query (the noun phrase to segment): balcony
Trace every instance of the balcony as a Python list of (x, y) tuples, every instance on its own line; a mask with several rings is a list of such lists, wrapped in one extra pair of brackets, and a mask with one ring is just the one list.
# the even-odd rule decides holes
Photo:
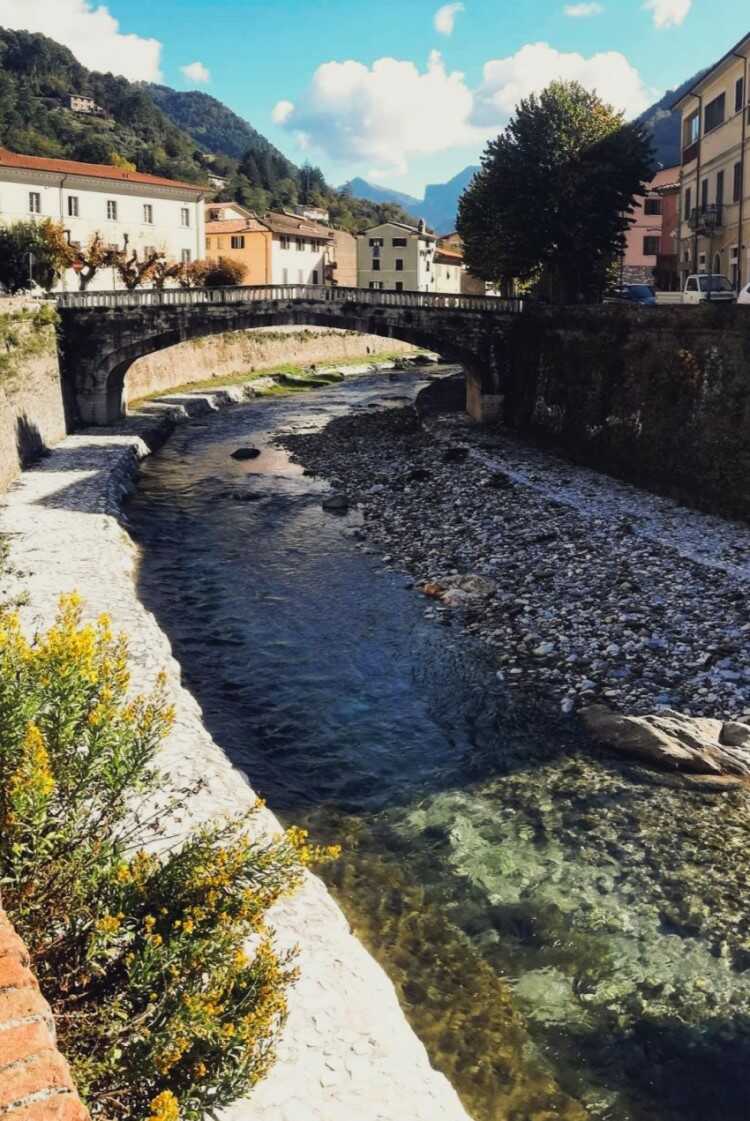
[(684, 149), (682, 155), (682, 164), (685, 165), (691, 162), (697, 158), (699, 151), (700, 141), (696, 140)]
[(723, 204), (718, 203), (711, 205), (707, 204), (691, 210), (688, 221), (689, 228), (698, 234), (709, 235), (723, 226)]

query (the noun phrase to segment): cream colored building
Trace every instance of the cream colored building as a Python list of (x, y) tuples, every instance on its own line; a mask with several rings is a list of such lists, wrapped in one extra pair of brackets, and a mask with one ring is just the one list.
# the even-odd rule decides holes
[(682, 115), (682, 162), (680, 182), (681, 210), (678, 241), (678, 260), (682, 283), (691, 272), (710, 272), (723, 274), (738, 288), (750, 278), (750, 183), (748, 151), (750, 138), (748, 99), (748, 75), (750, 63), (750, 37), (749, 33), (707, 72), (676, 104)]
[[(62, 225), (69, 242), (85, 247), (94, 234), (100, 234), (107, 244), (120, 249), (126, 245), (141, 257), (153, 249), (161, 250), (169, 260), (186, 262), (203, 257), (205, 244), (203, 199), (205, 187), (109, 166), (23, 155), (0, 148), (0, 223), (11, 224), (21, 221), (50, 219)], [(114, 268), (102, 268), (89, 284), (89, 291), (114, 289), (120, 285)], [(80, 287), (76, 273), (70, 268), (61, 279), (56, 290), (76, 290)]]
[(435, 276), (434, 261), (436, 242), (435, 236), (427, 231), (423, 221), (416, 227), (397, 222), (389, 222), (366, 229), (357, 239), (357, 274), (359, 287), (379, 290), (435, 292)]

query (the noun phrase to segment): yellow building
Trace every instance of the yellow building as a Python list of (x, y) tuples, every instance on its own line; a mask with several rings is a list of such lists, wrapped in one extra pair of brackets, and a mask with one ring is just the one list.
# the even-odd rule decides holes
[(241, 283), (248, 285), (270, 284), (272, 276), (272, 253), (273, 235), (269, 227), (250, 212), (235, 203), (221, 204), (214, 203), (206, 206), (206, 259), (217, 260), (222, 257), (237, 261), (245, 267), (245, 274)]
[(748, 165), (750, 126), (748, 103), (748, 74), (750, 58), (750, 37), (749, 33), (707, 72), (675, 105), (682, 114), (681, 215), (679, 229), (679, 266), (683, 284), (688, 274), (697, 272), (722, 273), (738, 288), (750, 278), (750, 205)]

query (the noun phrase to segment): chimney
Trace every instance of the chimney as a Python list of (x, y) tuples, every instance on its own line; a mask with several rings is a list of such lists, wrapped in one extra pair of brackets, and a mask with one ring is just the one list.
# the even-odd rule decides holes
[(420, 218), (418, 224), (418, 230), (419, 234), (424, 234), (426, 230), (426, 225), (425, 220)]

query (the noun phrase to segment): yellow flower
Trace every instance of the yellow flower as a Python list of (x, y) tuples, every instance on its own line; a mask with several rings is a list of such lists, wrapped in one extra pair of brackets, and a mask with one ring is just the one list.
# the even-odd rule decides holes
[(164, 1091), (152, 1100), (150, 1104), (151, 1113), (147, 1121), (179, 1121), (180, 1112), (179, 1109), (179, 1104), (172, 1091)]
[(107, 914), (96, 922), (96, 931), (103, 934), (114, 934), (121, 928), (121, 917)]

